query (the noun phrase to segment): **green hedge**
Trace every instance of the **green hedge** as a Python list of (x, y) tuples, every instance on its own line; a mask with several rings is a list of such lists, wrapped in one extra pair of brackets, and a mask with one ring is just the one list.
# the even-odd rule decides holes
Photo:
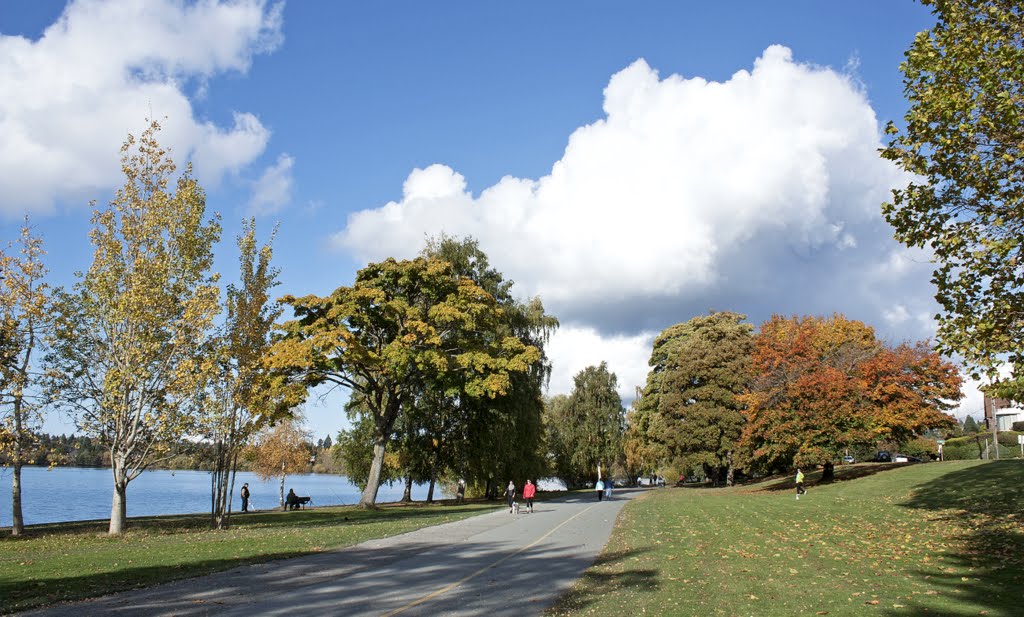
[[(943, 448), (943, 460), (976, 460), (983, 456), (986, 440), (991, 441), (991, 435), (986, 433), (979, 433), (977, 436), (973, 435), (947, 440)], [(999, 448), (999, 458), (1020, 458), (1020, 448), (1017, 442), (1018, 431), (1003, 431), (998, 434)], [(980, 454), (978, 444), (980, 440)]]

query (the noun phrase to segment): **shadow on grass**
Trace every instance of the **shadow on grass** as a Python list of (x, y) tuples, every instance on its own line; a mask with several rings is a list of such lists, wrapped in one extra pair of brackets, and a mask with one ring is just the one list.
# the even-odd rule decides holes
[(628, 569), (623, 564), (629, 559), (649, 551), (649, 549), (633, 549), (626, 551), (619, 551), (602, 554), (580, 578), (570, 591), (563, 595), (555, 605), (545, 614), (568, 614), (585, 609), (599, 600), (605, 595), (625, 591), (645, 590), (654, 591), (658, 589), (658, 571), (650, 568)]
[[(1024, 461), (998, 461), (971, 467), (944, 475), (920, 486), (902, 506), (924, 511), (963, 530), (960, 552), (942, 556), (947, 566), (938, 574), (933, 571), (917, 573), (945, 597), (970, 605), (961, 612), (942, 612), (949, 615), (979, 615), (978, 606), (983, 607), (980, 614), (1009, 617), (1022, 615), (1022, 590), (1024, 586), (1024, 492), (1020, 489), (1024, 475)], [(894, 615), (921, 617), (936, 614), (935, 608), (921, 603), (890, 612)]]
[[(821, 480), (822, 474), (821, 470), (807, 473), (805, 479), (805, 484), (809, 487), (822, 484), (829, 484), (857, 479), (900, 468), (921, 463), (863, 463), (854, 465), (844, 465), (835, 467), (834, 478), (830, 481), (825, 482)], [(786, 476), (778, 476), (774, 478), (760, 479), (765, 485), (753, 487), (751, 492), (782, 492), (795, 490), (795, 476), (790, 475)]]

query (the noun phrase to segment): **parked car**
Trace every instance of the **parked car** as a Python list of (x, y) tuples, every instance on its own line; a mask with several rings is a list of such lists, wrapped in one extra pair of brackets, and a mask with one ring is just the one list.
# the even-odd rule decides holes
[(893, 458), (894, 462), (900, 463), (907, 462), (923, 462), (923, 459), (919, 457), (897, 453)]
[(855, 458), (851, 455), (847, 455), (842, 458), (842, 462), (845, 464), (852, 464), (855, 462)]
[(875, 462), (892, 462), (892, 458), (891, 454), (887, 451), (878, 451), (872, 460)]

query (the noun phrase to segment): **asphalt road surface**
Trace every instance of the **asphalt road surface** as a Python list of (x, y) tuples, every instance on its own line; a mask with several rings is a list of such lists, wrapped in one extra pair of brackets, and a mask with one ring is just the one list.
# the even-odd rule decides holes
[(505, 510), (323, 553), (240, 568), (215, 574), (26, 613), (32, 615), (84, 617), (90, 615), (142, 616), (361, 615), (387, 616), (540, 615), (590, 566), (606, 544), (621, 506), (640, 491), (619, 489), (613, 500), (598, 502), (591, 492), (538, 503), (533, 514), (512, 515)]

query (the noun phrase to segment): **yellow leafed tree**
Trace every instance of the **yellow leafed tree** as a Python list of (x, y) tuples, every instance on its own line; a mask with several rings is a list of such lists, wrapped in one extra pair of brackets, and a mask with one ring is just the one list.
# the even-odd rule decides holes
[(201, 407), (199, 399), (215, 366), (207, 339), (220, 303), (217, 275), (212, 273), (213, 248), (221, 232), (218, 217), (206, 221), (205, 193), (191, 174), (191, 166), (175, 177), (175, 164), (156, 138), (160, 125), (153, 120), (138, 139), (130, 135), (121, 149), (125, 184), (106, 208), (94, 208), (90, 238), (95, 251), (92, 263), (71, 292), (59, 294), (47, 374), (48, 389), (58, 406), (72, 413), (80, 430), (100, 441), (110, 451), (114, 485), (109, 534), (120, 534), (125, 527), (127, 485), (151, 464), (167, 454), (168, 447), (191, 429)]
[(12, 470), (12, 535), (20, 535), (23, 531), (23, 519), (21, 503), (21, 471), (26, 451), (34, 442), (32, 430), (40, 424), (41, 403), (33, 393), (38, 377), (33, 371), (33, 357), (49, 322), (49, 289), (44, 281), (47, 271), (42, 262), (43, 251), (41, 238), (33, 235), (26, 216), (19, 240), (9, 246), (9, 254), (0, 249), (0, 451), (10, 462)]

